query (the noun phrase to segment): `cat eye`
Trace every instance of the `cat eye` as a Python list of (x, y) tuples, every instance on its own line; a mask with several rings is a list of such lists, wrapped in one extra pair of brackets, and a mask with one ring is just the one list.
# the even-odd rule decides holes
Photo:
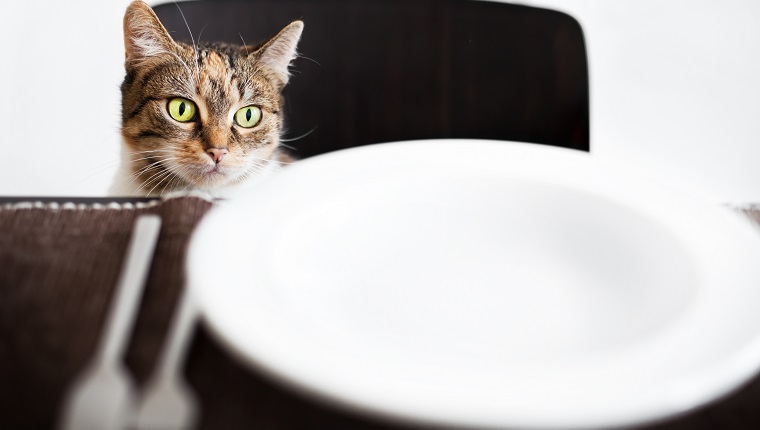
[(182, 98), (174, 98), (169, 101), (167, 105), (167, 109), (171, 117), (178, 122), (188, 122), (194, 119), (196, 114), (197, 109), (195, 103), (189, 100)]
[(256, 106), (247, 106), (238, 110), (235, 115), (235, 122), (240, 126), (244, 128), (251, 128), (257, 125), (260, 121), (262, 117), (262, 112), (260, 108)]

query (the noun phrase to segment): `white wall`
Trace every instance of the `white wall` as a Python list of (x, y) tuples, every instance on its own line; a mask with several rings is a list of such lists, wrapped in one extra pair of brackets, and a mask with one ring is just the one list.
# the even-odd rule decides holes
[(0, 1), (0, 38), (3, 42), (0, 72), (0, 196), (37, 195), (104, 196), (119, 160), (120, 84), (123, 78), (123, 52), (122, 17), (130, 0)]
[(591, 127), (592, 153), (606, 161), (629, 163), (660, 181), (711, 201), (741, 203), (760, 202), (760, 2), (753, 0), (616, 0), (539, 0), (530, 3), (568, 12), (579, 19), (586, 35), (591, 77)]
[[(760, 2), (753, 0), (698, 1), (676, 0), (545, 0), (524, 2), (565, 11), (579, 19), (586, 34), (591, 68), (592, 152), (604, 160), (633, 163), (636, 168), (664, 182), (717, 202), (760, 202)], [(1, 2), (0, 7), (0, 37), (5, 46), (0, 73), (0, 195), (104, 195), (118, 161), (119, 87), (122, 77), (123, 52), (120, 18), (129, 0), (39, 0), (35, 2)]]

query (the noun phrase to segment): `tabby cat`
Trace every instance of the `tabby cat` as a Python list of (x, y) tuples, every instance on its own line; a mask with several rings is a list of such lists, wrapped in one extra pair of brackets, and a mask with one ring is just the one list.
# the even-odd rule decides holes
[(281, 91), (289, 79), (288, 66), (296, 56), (296, 47), (303, 29), (302, 21), (293, 21), (272, 39), (257, 47), (225, 44), (186, 44), (174, 41), (150, 7), (141, 0), (135, 0), (128, 6), (124, 19), (125, 62), (126, 76), (122, 86), (122, 165), (109, 193), (113, 195), (158, 195), (187, 190), (202, 190), (214, 196), (226, 196), (240, 192), (265, 173), (274, 169), (288, 157), (280, 150), (280, 135), (283, 129), (283, 99)]

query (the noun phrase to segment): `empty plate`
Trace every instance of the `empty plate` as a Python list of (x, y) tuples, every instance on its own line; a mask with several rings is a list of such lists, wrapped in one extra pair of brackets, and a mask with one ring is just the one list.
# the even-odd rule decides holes
[(630, 175), (610, 170), (586, 153), (525, 143), (464, 140), (437, 140), (376, 145), (332, 153), (301, 161), (272, 176), (251, 196), (219, 205), (203, 220), (192, 241), (188, 258), (189, 281), (207, 322), (224, 343), (257, 368), (303, 390), (355, 409), (395, 419), (438, 425), (485, 427), (603, 427), (638, 424), (685, 412), (729, 392), (754, 374), (760, 365), (760, 234), (745, 220), (728, 210), (689, 201)]

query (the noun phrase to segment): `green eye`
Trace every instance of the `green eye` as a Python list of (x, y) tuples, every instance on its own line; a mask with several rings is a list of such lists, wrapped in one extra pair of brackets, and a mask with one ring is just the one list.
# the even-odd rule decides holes
[(235, 115), (235, 120), (238, 125), (245, 128), (251, 128), (257, 125), (260, 121), (262, 117), (262, 113), (260, 108), (256, 106), (247, 106), (238, 110)]
[(175, 120), (179, 122), (189, 122), (195, 118), (197, 108), (194, 102), (183, 98), (174, 98), (169, 101), (167, 107), (170, 116)]

